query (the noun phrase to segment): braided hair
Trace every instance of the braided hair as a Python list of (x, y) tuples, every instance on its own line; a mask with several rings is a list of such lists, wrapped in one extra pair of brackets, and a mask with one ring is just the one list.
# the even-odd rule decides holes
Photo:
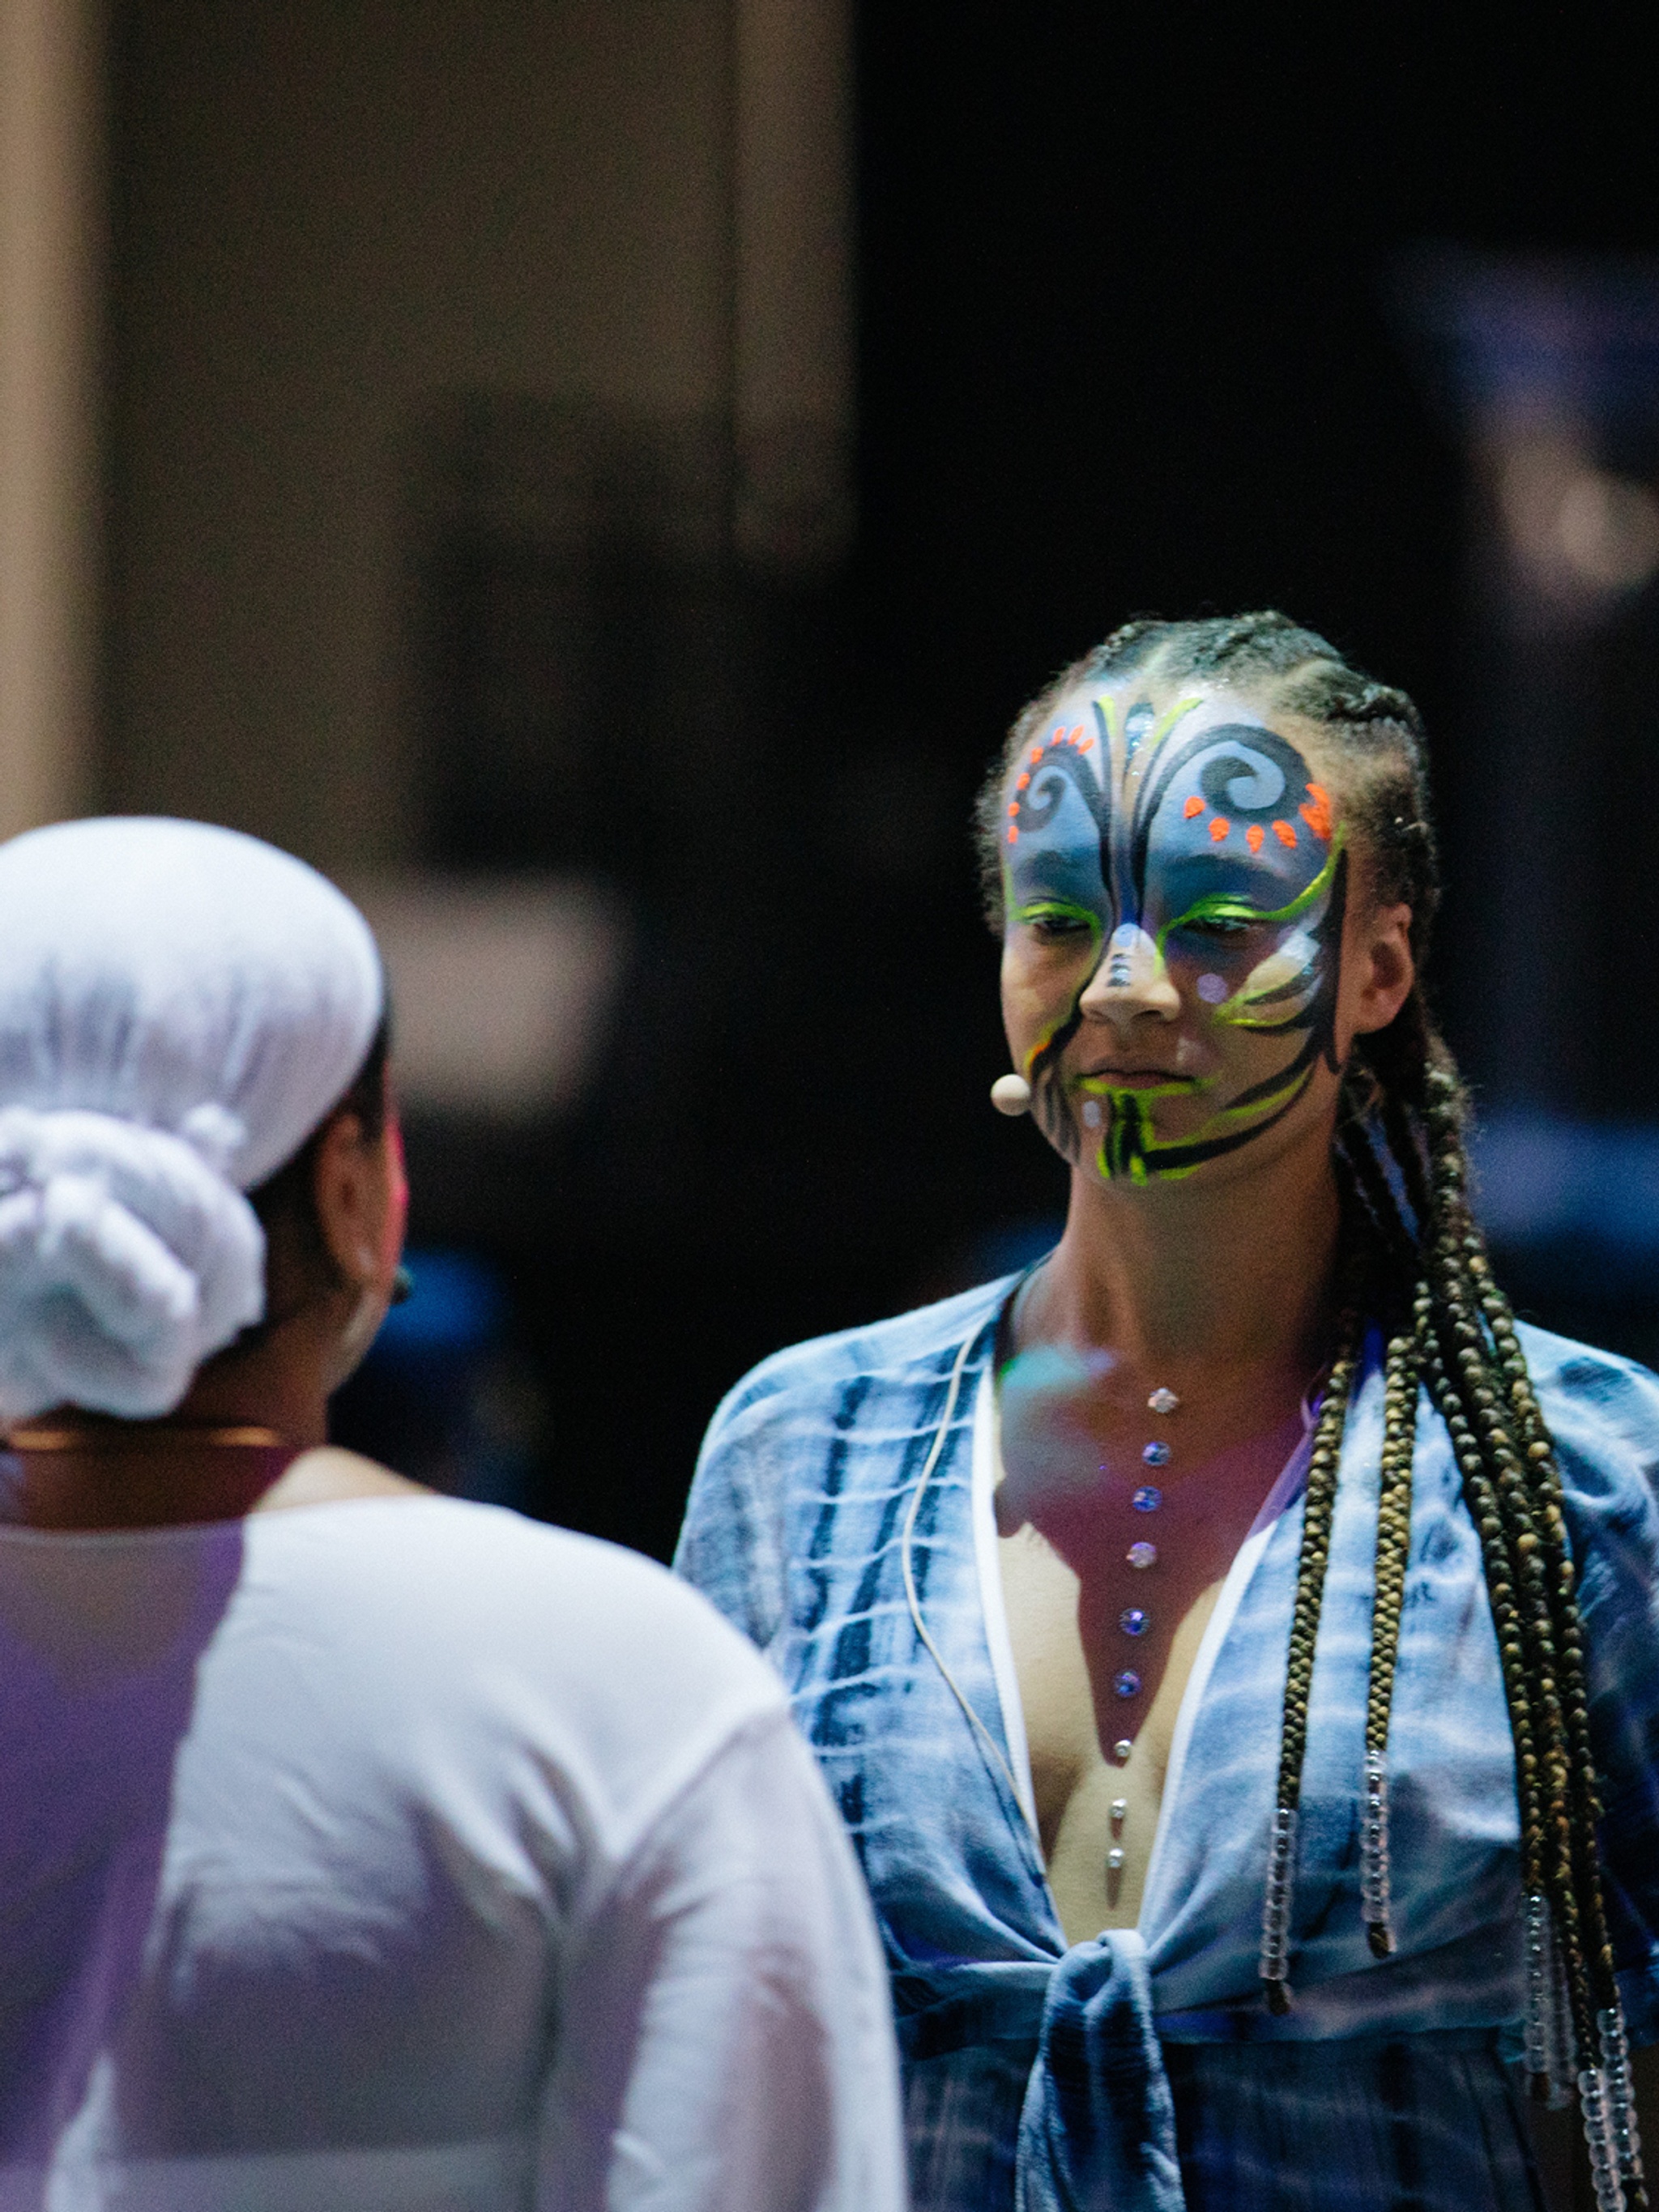
[[(1277, 1798), (1266, 1881), (1261, 1969), (1271, 2008), (1287, 2010), (1297, 1823), (1313, 1664), (1346, 1415), (1368, 1325), (1380, 1325), (1384, 1344), (1384, 1411), (1361, 1826), (1361, 1904), (1374, 1955), (1391, 1952), (1387, 1743), (1409, 1544), (1415, 1430), (1421, 1393), (1445, 1423), (1480, 1541), (1515, 1747), (1527, 1949), (1526, 2064), (1537, 2096), (1562, 2104), (1575, 2074), (1600, 2208), (1646, 2204), (1600, 1866), (1598, 1781), (1589, 1734), (1583, 1641), (1553, 1447), (1533, 1388), (1510, 1306), (1496, 1283), (1468, 1196), (1467, 1094), (1418, 981), (1388, 1027), (1355, 1039), (1339, 1093), (1335, 1161), (1343, 1212), (1335, 1357), (1314, 1431), (1286, 1670)], [(1060, 675), (1020, 716), (982, 793), (976, 817), (988, 919), (1002, 927), (1001, 802), (1006, 769), (1067, 690), (1144, 671), (1175, 683), (1196, 677), (1233, 685), (1322, 726), (1344, 760), (1348, 817), (1368, 856), (1378, 902), (1407, 902), (1419, 975), (1440, 892), (1419, 714), (1406, 694), (1360, 675), (1322, 637), (1269, 611), (1182, 623), (1133, 620)]]

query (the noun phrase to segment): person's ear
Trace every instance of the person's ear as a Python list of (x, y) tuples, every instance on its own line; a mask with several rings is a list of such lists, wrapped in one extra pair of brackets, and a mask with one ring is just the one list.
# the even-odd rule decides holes
[(388, 1274), (386, 1256), (389, 1243), (389, 1214), (393, 1200), (386, 1144), (368, 1142), (360, 1117), (350, 1111), (337, 1115), (325, 1130), (317, 1149), (313, 1186), (316, 1216), (328, 1254), (343, 1283), (355, 1291), (381, 1288), (381, 1276)]
[(1350, 1007), (1353, 1033), (1369, 1034), (1385, 1028), (1397, 1017), (1416, 981), (1415, 960), (1409, 938), (1413, 911), (1408, 904), (1397, 903), (1376, 908), (1364, 925), (1354, 963), (1358, 987)]

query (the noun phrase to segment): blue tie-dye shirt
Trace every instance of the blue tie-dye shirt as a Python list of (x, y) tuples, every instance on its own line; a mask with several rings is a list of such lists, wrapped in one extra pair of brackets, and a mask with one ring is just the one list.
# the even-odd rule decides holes
[[(750, 1374), (716, 1413), (693, 1489), (678, 1565), (779, 1667), (859, 1849), (884, 1933), (905, 2063), (915, 2200), (927, 2212), (1302, 2203), (1475, 2208), (1535, 2201), (1494, 2047), (1522, 2012), (1517, 1817), (1511, 1741), (1479, 1547), (1444, 1427), (1423, 1401), (1416, 1448), (1412, 1543), (1390, 1745), (1395, 1956), (1376, 1961), (1360, 1916), (1357, 1850), (1383, 1384), (1375, 1338), (1349, 1413), (1311, 1696), (1294, 1894), (1291, 2013), (1275, 2019), (1264, 2006), (1256, 1964), (1302, 1500), (1293, 1480), (1233, 1568), (1185, 1698), (1138, 1929), (1067, 1948), (1030, 1824), (982, 1466), (975, 1486), (974, 1431), (1011, 1279), (921, 1311), (781, 1352)], [(1559, 1451), (1589, 1649), (1592, 1727), (1605, 1782), (1603, 1842), (1613, 1934), (1633, 2042), (1659, 2039), (1659, 1381), (1628, 1362), (1524, 1328), (1526, 1356)], [(924, 1641), (904, 1587), (905, 1525), (915, 1507), (908, 1553)], [(1336, 2194), (1331, 2160), (1370, 2173)]]

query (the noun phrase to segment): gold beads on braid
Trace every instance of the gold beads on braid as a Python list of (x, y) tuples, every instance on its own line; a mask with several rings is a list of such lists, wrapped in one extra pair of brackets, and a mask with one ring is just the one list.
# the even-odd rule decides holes
[(1360, 1350), (1362, 1322), (1357, 1267), (1351, 1263), (1339, 1326), (1339, 1349), (1322, 1401), (1310, 1458), (1282, 1716), (1279, 1773), (1264, 1905), (1259, 1967), (1270, 2010), (1281, 2016), (1291, 2008), (1288, 1979), (1291, 1920), (1301, 1775), (1305, 1753), (1310, 1695), (1346, 1411)]
[(1372, 1632), (1365, 1737), (1365, 1795), (1361, 1823), (1360, 1875), (1362, 1905), (1370, 1951), (1382, 1959), (1395, 1949), (1391, 1916), (1389, 1815), (1388, 1740), (1409, 1549), (1419, 1380), (1419, 1322), (1397, 1334), (1388, 1343), (1384, 1383), (1384, 1433), (1380, 1470)]

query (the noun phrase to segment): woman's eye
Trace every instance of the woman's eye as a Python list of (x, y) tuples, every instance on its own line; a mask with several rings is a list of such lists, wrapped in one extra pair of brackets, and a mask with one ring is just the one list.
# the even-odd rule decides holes
[(1182, 933), (1212, 940), (1233, 939), (1246, 935), (1254, 925), (1243, 920), (1229, 917), (1206, 917), (1194, 920), (1182, 926)]
[(1092, 936), (1094, 933), (1091, 924), (1084, 917), (1062, 914), (1049, 914), (1030, 916), (1030, 926), (1040, 939), (1048, 941), (1058, 941)]

